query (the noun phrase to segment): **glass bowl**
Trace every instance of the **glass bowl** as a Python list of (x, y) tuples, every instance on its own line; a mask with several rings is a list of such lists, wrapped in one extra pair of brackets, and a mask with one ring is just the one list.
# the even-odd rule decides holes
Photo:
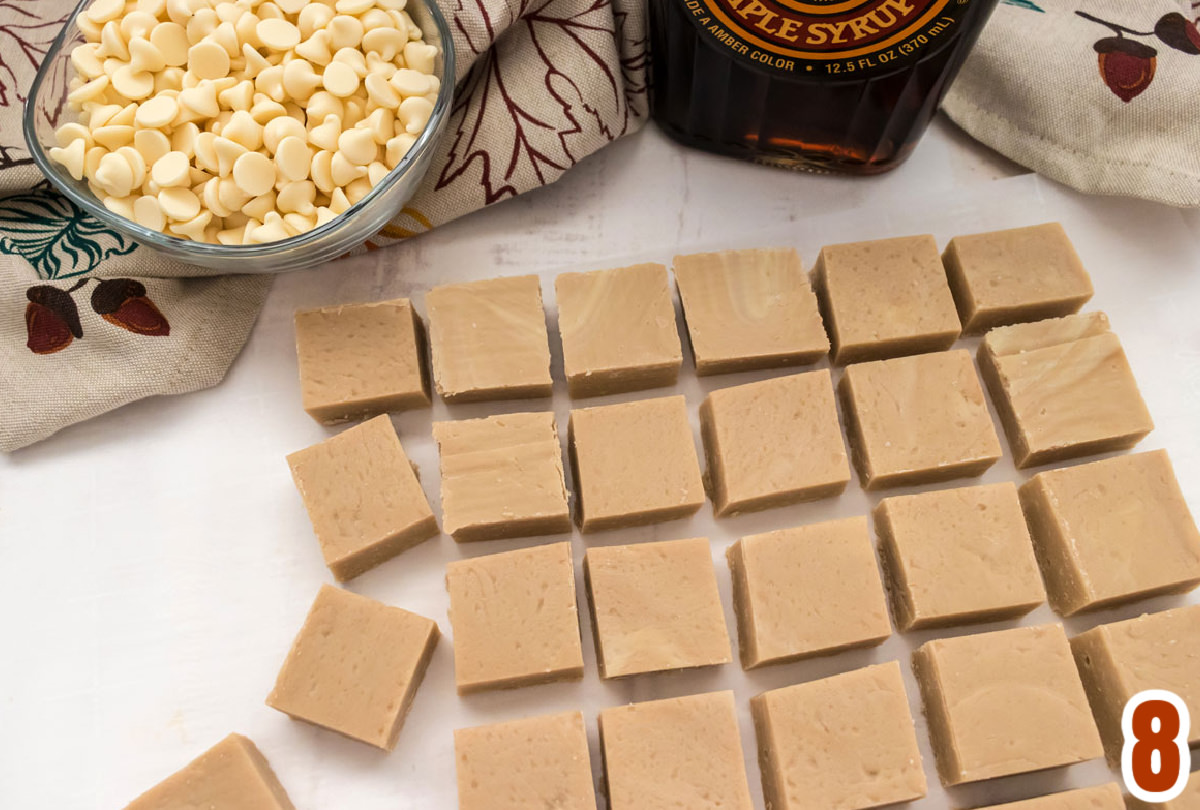
[(74, 119), (74, 112), (65, 105), (69, 81), (77, 74), (70, 60), (70, 51), (85, 40), (73, 20), (92, 0), (80, 0), (52, 45), (36, 75), (24, 109), (23, 130), (33, 161), (60, 193), (108, 227), (173, 259), (226, 273), (262, 273), (310, 267), (340, 257), (378, 233), (399, 212), (415, 192), (431, 163), (434, 147), (445, 126), (451, 106), (455, 75), (453, 42), (446, 20), (433, 0), (409, 0), (406, 10), (424, 33), (425, 41), (439, 48), (434, 71), (440, 83), (436, 104), (426, 128), (400, 163), (361, 200), (329, 222), (306, 233), (275, 242), (249, 245), (220, 245), (187, 240), (146, 228), (108, 210), (90, 191), (85, 182), (75, 180), (62, 166), (49, 159), (49, 149), (57, 144), (54, 133), (57, 127)]

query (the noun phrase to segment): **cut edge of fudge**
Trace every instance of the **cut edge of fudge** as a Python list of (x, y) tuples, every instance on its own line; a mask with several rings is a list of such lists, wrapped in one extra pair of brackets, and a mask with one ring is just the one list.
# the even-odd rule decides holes
[(319, 424), (331, 426), (384, 414), (429, 407), (432, 402), (429, 364), (427, 357), (428, 344), (423, 322), (408, 298), (340, 305), (298, 310), (294, 315), (294, 322), (297, 335), (297, 351), (299, 356), (301, 340), (299, 336), (301, 319), (314, 314), (320, 315), (346, 308), (373, 307), (401, 307), (407, 309), (412, 320), (420, 390), (358, 398), (347, 402), (324, 404), (308, 403), (309, 396), (304, 385), (304, 359), (300, 356), (301, 391), (304, 410)]
[[(435, 621), (406, 609), (386, 604), (362, 595), (329, 585), (322, 585), (290, 647), (271, 691), (264, 702), (268, 706), (299, 722), (335, 733), (347, 739), (363, 743), (388, 752), (394, 749), (416, 694), (420, 687), (441, 636), (440, 629)], [(333, 595), (340, 599), (372, 603), (373, 608), (386, 611), (398, 611), (424, 623), (425, 631), (415, 666), (406, 684), (398, 710), (386, 728), (386, 733), (377, 737), (360, 736), (285, 708), (279, 694), (290, 665), (300, 653), (300, 649), (316, 608)]]
[[(286, 457), (295, 486), (306, 509), (325, 563), (338, 582), (346, 582), (380, 565), (440, 533), (439, 525), (420, 482), (420, 470), (408, 457), (388, 415), (379, 415), (313, 445), (293, 452)], [(394, 441), (401, 458), (411, 471), (416, 489), (420, 494), (427, 513), (409, 526), (334, 557), (318, 532), (309, 509), (308, 491), (298, 471), (298, 465), (330, 442), (337, 442), (350, 431), (373, 430), (373, 425), (381, 425), (385, 421), (390, 434), (389, 441)]]
[[(562, 461), (562, 450), (555, 415), (551, 412), (495, 415), (473, 420), (462, 420), (446, 422), (434, 422), (433, 435), (439, 451), (442, 495), (443, 523), (444, 530), (451, 535), (456, 542), (472, 542), (525, 537), (533, 537), (570, 532), (572, 525), (565, 473)], [(450, 519), (446, 503), (447, 484), (446, 480), (444, 443), (440, 435), (442, 425), (461, 425), (467, 422), (492, 422), (496, 420), (533, 417), (548, 417), (550, 426), (550, 433), (544, 440), (548, 450), (553, 442), (554, 451), (552, 456), (556, 471), (563, 509), (561, 513), (505, 518), (493, 521), (462, 523)]]
[[(718, 592), (716, 603), (721, 620), (720, 628), (724, 638), (724, 654), (721, 659), (702, 663), (671, 667), (615, 673), (610, 673), (604, 650), (598, 618), (591, 563), (591, 553), (585, 555), (583, 563), (584, 582), (597, 666), (601, 679), (607, 681), (627, 679), (641, 675), (698, 670), (721, 666), (730, 663), (732, 659), (730, 652), (732, 643)], [(681, 543), (704, 538), (686, 538), (682, 540), (650, 541), (654, 543)], [(713, 565), (713, 583), (716, 584), (716, 571)], [(597, 547), (602, 551), (618, 547)]]
[[(875, 471), (866, 448), (867, 439), (863, 432), (856, 405), (853, 389), (853, 374), (844, 373), (838, 383), (836, 392), (844, 418), (851, 459), (864, 490), (871, 491), (911, 485), (938, 483), (964, 478), (977, 478), (997, 463), (1004, 453), (996, 436), (996, 455), (963, 460), (930, 468), (884, 473)], [(909, 355), (904, 357), (887, 359), (907, 359), (923, 355)]]
[[(706, 463), (703, 479), (706, 491), (712, 501), (715, 517), (727, 517), (838, 496), (846, 489), (852, 476), (847, 460), (846, 478), (825, 483), (791, 488), (734, 500), (730, 496), (723, 463), (723, 456), (716, 424), (717, 418), (714, 412), (713, 395), (724, 389), (717, 389), (704, 398), (699, 409), (701, 437)], [(840, 442), (841, 438), (841, 427), (836, 415), (836, 394), (834, 398), (833, 423)], [(748, 383), (747, 386), (760, 386), (788, 378), (780, 377), (756, 383)]]
[[(1086, 572), (1080, 570), (1073, 558), (1066, 555), (1067, 550), (1074, 547), (1073, 541), (1064, 534), (1053, 505), (1057, 500), (1047, 484), (1051, 477), (1092, 464), (1101, 464), (1131, 457), (1120, 456), (1076, 466), (1049, 470), (1034, 476), (1019, 487), (1018, 492), (1046, 587), (1049, 604), (1059, 616), (1071, 617), (1156, 596), (1186, 593), (1200, 586), (1200, 575), (1164, 584), (1153, 585), (1113, 596), (1097, 597)], [(1164, 450), (1146, 452), (1166, 455)]]
[[(830, 357), (832, 365), (846, 365), (855, 363), (950, 349), (961, 334), (961, 326), (955, 307), (955, 324), (945, 329), (922, 334), (880, 339), (870, 343), (846, 344), (842, 339), (827, 286), (827, 274), (825, 264), (825, 251), (823, 247), (810, 271), (810, 282), (818, 301), (820, 315), (830, 340)], [(947, 280), (947, 293), (953, 308), (954, 300)], [(910, 239), (915, 237), (892, 237), (896, 239)], [(890, 241), (886, 239), (865, 241)]]
[[(685, 325), (685, 333), (693, 358), (697, 376), (711, 376), (755, 370), (796, 367), (811, 365), (830, 353), (830, 342), (821, 317), (819, 304), (809, 276), (803, 270), (797, 250), (788, 247), (736, 249), (693, 254), (675, 255), (672, 264)], [(803, 282), (803, 289), (799, 291), (799, 297), (805, 300), (820, 327), (821, 343), (810, 348), (770, 351), (757, 351), (736, 356), (713, 357), (703, 356), (696, 349), (692, 331), (693, 323), (688, 314), (688, 283), (685, 278), (693, 274), (694, 268), (680, 266), (681, 262), (701, 257), (745, 254), (747, 253), (767, 253), (775, 255), (786, 255), (789, 261), (794, 259), (798, 279)]]
[[(932, 617), (918, 617), (912, 601), (905, 568), (900, 562), (900, 551), (888, 509), (885, 505), (889, 499), (884, 499), (871, 510), (878, 540), (878, 553), (885, 586), (896, 625), (902, 632), (967, 625), (985, 622), (1019, 618), (1027, 615), (1046, 601), (1045, 590), (1037, 601), (1020, 602), (998, 607), (961, 611), (948, 615)], [(1038, 568), (1038, 584), (1042, 584)]]
[[(528, 672), (500, 678), (490, 677), (475, 679), (467, 679), (461, 673), (458, 658), (460, 641), (456, 638), (454, 676), (457, 693), (459, 697), (493, 691), (503, 691), (564, 681), (575, 681), (583, 678), (585, 667), (583, 658), (578, 605), (578, 592), (575, 580), (574, 554), (569, 541), (514, 549), (480, 557), (464, 558), (446, 563), (446, 586), (449, 594), (451, 571), (459, 569), (469, 569), (472, 564), (489, 557), (506, 556), (525, 556), (547, 552), (551, 549), (565, 546), (569, 568), (566, 579), (569, 592), (569, 614), (574, 624), (577, 658), (570, 665), (547, 668), (537, 672)], [(453, 600), (449, 609), (452, 631), (454, 624)]]
[[(1070, 643), (1073, 655), (1104, 745), (1109, 766), (1119, 769), (1123, 744), (1122, 714), (1125, 701), (1135, 693), (1135, 688), (1122, 679), (1122, 671), (1139, 662), (1121, 661), (1114, 657), (1110, 643), (1114, 627), (1150, 623), (1161, 620), (1169, 614), (1200, 613), (1200, 604), (1193, 604), (1141, 615), (1131, 619), (1102, 624), (1071, 638)], [(1193, 747), (1200, 741), (1200, 729), (1193, 723), (1188, 742)], [(1196, 615), (1196, 632), (1200, 634), (1200, 616)]]
[[(549, 398), (553, 392), (552, 363), (549, 344), (549, 331), (546, 323), (545, 308), (540, 279), (537, 275), (528, 274), (443, 284), (432, 288), (426, 295), (426, 308), (430, 322), (428, 342), (431, 348), (431, 374), (434, 389), (447, 404), (464, 404), (495, 401)], [(543, 379), (513, 385), (503, 384), (482, 386), (451, 390), (446, 381), (445, 362), (440, 351), (433, 349), (434, 318), (432, 297), (438, 297), (439, 292), (464, 288), (479, 288), (498, 283), (529, 283), (531, 279), (534, 287), (541, 316), (540, 324), (545, 343), (545, 370)]]
[[(252, 740), (238, 733), (231, 733), (181, 768), (141, 794), (126, 806), (125, 810), (154, 810), (167, 806), (164, 802), (169, 802), (171, 807), (177, 804), (170, 799), (176, 782), (182, 782), (185, 788), (193, 784), (195, 778), (191, 771), (204, 768), (213, 760), (236, 756), (244, 758), (244, 762), (253, 768), (262, 785), (270, 794), (276, 810), (295, 810), (294, 806), (268, 761)], [(261, 810), (272, 810), (264, 806)]]
[(747, 671), (774, 665), (836, 655), (851, 650), (877, 647), (892, 636), (890, 623), (885, 634), (873, 637), (858, 639), (824, 648), (768, 657), (764, 657), (758, 649), (757, 632), (751, 632), (754, 624), (754, 608), (750, 596), (749, 580), (745, 568), (743, 542), (746, 538), (740, 539), (728, 547), (725, 554), (731, 577), (735, 619), (737, 625), (739, 658), (742, 668)]
[[(1025, 800), (1015, 801), (983, 807), (978, 810), (1125, 810), (1121, 789), (1114, 781), (1100, 785), (1061, 791)], [(1076, 807), (1073, 800), (1078, 800), (1082, 803)]]
[[(1114, 349), (1132, 378), (1132, 372), (1120, 341), (1111, 331), (1107, 315), (1102, 312), (1088, 312), (1026, 323), (998, 327), (987, 332), (977, 354), (979, 370), (997, 412), (1013, 453), (1015, 465), (1020, 469), (1102, 453), (1131, 449), (1153, 430), (1153, 421), (1142, 399), (1141, 409), (1144, 425), (1117, 435), (1041, 448), (1031, 448), (1022, 421), (1010, 398), (1004, 366), (1006, 357), (1037, 352), (1056, 352), (1066, 345), (1090, 340), (1107, 342)], [(1134, 390), (1141, 401), (1140, 391), (1133, 379)]]
[[(564, 376), (567, 382), (569, 396), (574, 399), (632, 392), (675, 385), (682, 367), (683, 355), (672, 297), (669, 271), (665, 265), (654, 262), (643, 262), (627, 266), (589, 271), (577, 271), (561, 273), (555, 278), (554, 285), (558, 301), (559, 335), (563, 351)], [(666, 294), (666, 307), (669, 311), (669, 327), (662, 327), (674, 337), (661, 358), (647, 362), (623, 361), (580, 370), (574, 367), (582, 360), (576, 356), (577, 350), (568, 345), (580, 339), (573, 334), (574, 329), (564, 330), (563, 325), (563, 299), (571, 297), (573, 292), (564, 295), (564, 287), (586, 278), (614, 277), (623, 272), (630, 276), (635, 273), (652, 273), (656, 276), (655, 285), (661, 276)]]
[[(1073, 315), (1092, 298), (1094, 291), (1090, 277), (1060, 223), (1055, 222), (1032, 226), (956, 236), (952, 238), (943, 252), (942, 260), (963, 327), (963, 335), (978, 335), (997, 327)], [(1073, 257), (1081, 278), (1086, 283), (1079, 293), (1043, 299), (1034, 302), (984, 309), (979, 309), (959, 253), (960, 241), (1006, 232), (1027, 231), (1056, 227)]]
[(627, 406), (664, 399), (684, 399), (683, 395), (674, 395), (611, 405), (593, 406), (572, 410), (568, 419), (567, 448), (575, 501), (575, 521), (582, 534), (615, 529), (645, 526), (690, 517), (703, 507), (706, 497), (704, 481), (695, 447), (690, 420), (685, 419), (691, 456), (699, 486), (692, 500), (666, 506), (662, 506), (635, 512), (598, 516), (590, 514), (584, 494), (585, 487), (577, 447), (576, 415), (578, 411), (596, 408)]

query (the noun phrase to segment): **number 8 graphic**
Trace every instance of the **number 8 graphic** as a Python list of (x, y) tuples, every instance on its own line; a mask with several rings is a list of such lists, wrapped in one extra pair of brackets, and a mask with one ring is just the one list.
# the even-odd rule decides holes
[(1148, 803), (1160, 803), (1173, 800), (1180, 795), (1187, 783), (1190, 769), (1190, 751), (1187, 743), (1190, 727), (1190, 717), (1186, 704), (1173, 692), (1153, 688), (1134, 695), (1124, 707), (1122, 718), (1123, 745), (1121, 761), (1123, 779), (1128, 790), (1135, 798)]

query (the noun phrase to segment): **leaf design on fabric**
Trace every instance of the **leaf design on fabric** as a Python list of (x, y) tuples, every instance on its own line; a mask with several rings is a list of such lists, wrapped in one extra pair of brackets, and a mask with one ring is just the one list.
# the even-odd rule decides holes
[(1200, 31), (1196, 24), (1177, 12), (1164, 14), (1156, 23), (1154, 31), (1157, 37), (1165, 44), (1174, 49), (1190, 55), (1200, 55)]
[(102, 280), (94, 289), (91, 296), (91, 307), (106, 321), (135, 334), (150, 336), (166, 336), (170, 334), (169, 322), (148, 296), (145, 286), (137, 280), (124, 278)]
[(27, 330), (27, 346), (33, 353), (42, 355), (56, 353), (68, 347), (74, 339), (82, 337), (82, 329), (77, 307), (69, 291), (65, 291), (49, 285), (37, 285), (29, 288), (26, 293), (29, 302), (26, 307), (25, 318)]
[(21, 257), (33, 266), (39, 277), (49, 279), (73, 277), (93, 272), (102, 261), (112, 256), (131, 254), (138, 245), (120, 233), (108, 228), (76, 206), (69, 199), (52, 191), (45, 181), (27, 192), (0, 198), (0, 252)]
[[(34, 71), (42, 64), (51, 45), (68, 18), (68, 13), (51, 20), (44, 19), (36, 0), (0, 0), (0, 107), (17, 106), (25, 103), (30, 80), (27, 73)], [(0, 170), (32, 162), (17, 127), (11, 132), (0, 133), (5, 142), (0, 144)], [(63, 108), (62, 99), (52, 99), (45, 112), (54, 119), (49, 122), (55, 126)], [(62, 71), (69, 63), (68, 59), (60, 59), (54, 66), (54, 71)], [(66, 88), (67, 82), (51, 76), (53, 82), (48, 86)]]
[(1044, 10), (1036, 4), (1030, 0), (1003, 0), (1004, 3), (1010, 5), (1037, 12), (1044, 13)]
[(626, 94), (624, 77), (613, 70), (622, 61), (616, 46), (618, 35), (612, 0), (594, 0), (581, 9), (578, 0), (549, 0), (537, 6), (503, 7), (518, 17), (505, 31), (503, 22), (482, 14), (489, 32), (503, 30), (503, 36), (476, 61), (464, 79), (449, 120), (454, 133), (448, 156), (435, 187), (440, 190), (467, 175), (480, 177), (486, 205), (513, 196), (532, 187), (553, 181), (594, 147), (585, 146), (588, 137), (612, 141), (630, 128), (631, 109)]

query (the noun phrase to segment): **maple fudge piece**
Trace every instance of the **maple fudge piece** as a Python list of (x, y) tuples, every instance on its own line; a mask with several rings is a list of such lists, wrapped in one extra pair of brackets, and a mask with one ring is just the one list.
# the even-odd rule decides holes
[(729, 663), (731, 650), (708, 540), (702, 538), (589, 548), (585, 558), (585, 575), (589, 594), (599, 669), (602, 678), (613, 678), (642, 673)]
[(578, 521), (583, 532), (646, 524), (686, 517), (698, 511), (704, 502), (704, 486), (683, 395), (571, 410), (568, 429), (570, 456), (574, 474)]
[(1125, 810), (1120, 787), (1115, 783), (1110, 782), (1102, 785), (1059, 792), (1026, 800), (990, 806), (979, 810)]
[(1153, 424), (1118, 338), (1108, 330), (1107, 318), (1098, 313), (997, 328), (986, 334), (978, 355), (980, 368), (1004, 426), (1018, 468), (1133, 447), (1153, 429)]
[(914, 672), (920, 685), (938, 770), (944, 784), (952, 785), (1047, 769), (1100, 757), (1104, 751), (1062, 626), (1042, 625), (929, 641), (913, 654)]
[[(1181, 794), (1171, 801), (1159, 803), (1150, 803), (1139, 800), (1132, 796), (1126, 796), (1125, 800), (1128, 810), (1200, 810), (1200, 771), (1192, 771), (1186, 784)], [(1196, 754), (1193, 750), (1193, 763), (1196, 759)]]
[(1060, 223), (1047, 224), (954, 237), (948, 244), (942, 258), (966, 334), (978, 334), (997, 326), (1075, 314), (1093, 295), (1091, 280)]
[(883, 499), (873, 513), (897, 626), (904, 630), (1022, 617), (1047, 599), (1015, 484), (1005, 483), (948, 489)]
[(328, 567), (339, 581), (351, 579), (438, 533), (437, 523), (417, 476), (387, 415), (381, 415), (287, 457), (294, 481), (303, 500)]
[(610, 810), (644, 810), (650, 808), (687, 808), (691, 810), (751, 810), (752, 806), (732, 692), (727, 691), (637, 703), (606, 709), (598, 715)]
[(553, 412), (507, 414), (478, 419), (433, 423), (433, 434), (440, 450), (442, 502), (445, 529), (457, 542), (569, 532), (571, 527), (562, 460), (562, 451)]
[(450, 617), (454, 639), (455, 678), (459, 694), (582, 678), (583, 663), (572, 555), (569, 541), (450, 562), (446, 569), (446, 584), (450, 599)]
[(176, 773), (144, 793), (127, 806), (125, 810), (174, 810), (178, 808), (218, 808), (222, 810), (294, 810), (294, 806), (266, 760), (251, 740), (239, 734), (231, 734)]
[(849, 365), (839, 383), (853, 456), (864, 488), (869, 490), (980, 475), (1001, 457), (1001, 447), (985, 403), (984, 394), (967, 350), (956, 350)]
[(723, 516), (834, 496), (842, 493), (850, 479), (850, 470), (841, 433), (830, 374), (825, 369), (711, 391), (699, 410), (715, 514)]
[(502, 399), (548, 397), (552, 392), (548, 336), (539, 280), (533, 274), (435, 287), (426, 295), (435, 386), (446, 402), (467, 402)]
[(832, 342), (834, 363), (843, 364), (948, 349), (960, 335), (960, 322), (934, 237), (923, 235), (823, 246), (813, 271), (813, 281)]
[(288, 715), (388, 751), (392, 750), (440, 635), (435, 621), (326, 584), (321, 588), (266, 701), (268, 705)]
[(698, 376), (756, 369), (811, 364), (828, 354), (829, 343), (819, 312), (817, 301), (796, 251), (790, 248), (767, 248), (675, 256), (673, 267)]
[(629, 267), (589, 272), (560, 273), (555, 282), (559, 330), (562, 341), (565, 371), (570, 395), (576, 398), (631, 391), (673, 385), (677, 380), (682, 361), (682, 350), (676, 326), (667, 270), (662, 264), (637, 264)]
[(750, 700), (756, 730), (766, 805), (774, 810), (796, 810), (813, 807), (859, 810), (920, 798), (926, 795), (926, 784), (914, 726), (898, 663), (893, 661), (765, 692)]
[(424, 363), (424, 342), (421, 323), (408, 298), (382, 302), (336, 306), (300, 311), (295, 314), (295, 328), (303, 406), (310, 416), (322, 424), (333, 424), (366, 416), (428, 406), (430, 398)]
[(456, 730), (454, 734), (459, 810), (528, 810), (532, 808), (554, 808), (558, 810), (597, 810), (583, 715), (577, 711)]
[(744, 537), (729, 547), (726, 554), (732, 575), (742, 665), (745, 669), (882, 643), (891, 633), (884, 593), (866, 518), (856, 517)]
[(1186, 592), (1200, 584), (1200, 536), (1165, 450), (1158, 450), (1106, 459), (1081, 465), (1039, 473), (1020, 487), (1021, 499), (1042, 570), (1051, 606), (1064, 616), (1161, 594)]
[[(1121, 722), (1124, 705), (1137, 693), (1150, 689), (1165, 689), (1175, 693), (1183, 700), (1193, 718), (1200, 716), (1200, 605), (1189, 605), (1128, 620), (1101, 625), (1071, 639), (1071, 646), (1111, 763), (1119, 765), (1123, 740)], [(1188, 742), (1193, 746), (1200, 743), (1200, 724), (1193, 722)]]

